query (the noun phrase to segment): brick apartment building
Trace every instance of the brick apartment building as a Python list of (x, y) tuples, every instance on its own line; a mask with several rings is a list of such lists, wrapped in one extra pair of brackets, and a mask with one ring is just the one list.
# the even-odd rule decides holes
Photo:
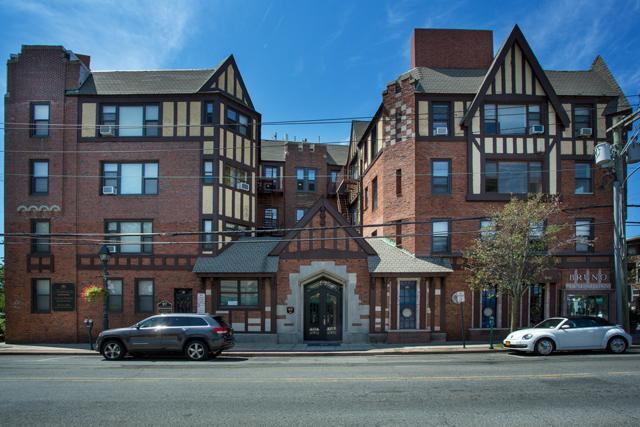
[[(508, 328), (509, 310), (507, 297), (493, 298), (493, 291), (470, 291), (465, 281), (462, 252), (489, 222), (486, 218), (513, 195), (540, 192), (561, 196), (563, 214), (552, 220), (575, 225), (576, 235), (596, 239), (593, 247), (578, 239), (576, 245), (559, 254), (559, 264), (524, 295), (520, 323), (525, 327), (551, 315), (583, 314), (602, 316), (615, 321), (615, 302), (612, 273), (611, 179), (593, 163), (594, 145), (611, 137), (604, 133), (616, 117), (630, 112), (630, 106), (601, 56), (596, 58), (588, 71), (544, 71), (517, 25), (494, 56), (492, 31), (416, 29), (411, 40), (411, 69), (386, 86), (379, 108), (370, 122), (354, 122), (346, 177), (339, 189), (346, 202), (340, 210), (355, 213), (360, 224), (390, 224), (384, 227), (363, 227), (365, 235), (397, 236), (395, 244), (419, 256), (437, 257), (449, 260), (454, 270), (442, 284), (446, 306), (445, 327), (448, 338), (460, 339), (460, 307), (450, 302), (453, 292), (464, 290), (467, 296), (464, 327), (472, 338), (485, 337), (490, 319), (482, 313), (487, 306), (494, 310), (498, 330)], [(394, 301), (399, 293), (416, 294), (416, 284), (388, 283), (384, 289)]]
[[(88, 303), (80, 293), (88, 284), (102, 284), (101, 266), (97, 253), (104, 240), (109, 244), (110, 327), (126, 326), (159, 311), (208, 312), (225, 315), (241, 338), (269, 342), (339, 341), (423, 342), (460, 338), (459, 307), (450, 303), (452, 292), (464, 289), (468, 296), (465, 327), (473, 337), (482, 335), (487, 325), (481, 309), (495, 300), (485, 293), (469, 293), (461, 266), (461, 252), (484, 223), (480, 220), (499, 207), (514, 193), (538, 191), (561, 195), (566, 214), (556, 220), (576, 222), (579, 235), (597, 237), (595, 247), (581, 245), (560, 255), (561, 264), (526, 298), (522, 325), (552, 314), (579, 312), (613, 317), (611, 240), (610, 209), (592, 207), (611, 203), (609, 180), (592, 164), (593, 145), (606, 139), (604, 128), (630, 107), (601, 58), (585, 71), (543, 71), (517, 26), (494, 57), (490, 31), (416, 30), (411, 46), (412, 68), (388, 85), (372, 122), (353, 122), (350, 147), (261, 139), (260, 118), (232, 56), (211, 69), (92, 72), (89, 58), (57, 46), (25, 46), (9, 59), (5, 117), (5, 232), (37, 234), (26, 237), (13, 236), (6, 239), (7, 342), (85, 341), (84, 318), (101, 319), (101, 305)], [(498, 327), (504, 328), (509, 314), (505, 299), (497, 299)], [(388, 227), (360, 227), (384, 222)]]

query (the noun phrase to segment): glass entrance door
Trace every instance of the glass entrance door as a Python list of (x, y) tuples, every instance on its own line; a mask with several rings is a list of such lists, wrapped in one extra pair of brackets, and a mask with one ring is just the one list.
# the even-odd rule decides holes
[(315, 341), (337, 341), (342, 339), (342, 287), (332, 282), (325, 280), (321, 280), (312, 284), (305, 286), (304, 291), (304, 339)]

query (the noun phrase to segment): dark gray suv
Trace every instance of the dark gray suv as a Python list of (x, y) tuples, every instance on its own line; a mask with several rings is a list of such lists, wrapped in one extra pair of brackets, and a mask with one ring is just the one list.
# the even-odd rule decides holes
[(147, 318), (130, 327), (106, 330), (97, 336), (96, 349), (108, 360), (121, 360), (127, 353), (133, 356), (140, 354), (157, 353), (183, 353), (191, 360), (199, 361), (207, 359), (211, 355), (216, 358), (222, 351), (233, 347), (235, 342), (233, 331), (220, 316), (192, 314), (163, 314)]

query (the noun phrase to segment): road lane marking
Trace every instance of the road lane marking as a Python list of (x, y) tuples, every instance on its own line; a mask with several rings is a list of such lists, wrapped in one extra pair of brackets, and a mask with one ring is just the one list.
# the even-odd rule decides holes
[(307, 383), (311, 382), (320, 383), (330, 382), (334, 383), (347, 382), (429, 382), (450, 381), (509, 381), (527, 379), (555, 379), (578, 378), (594, 378), (606, 376), (640, 376), (640, 371), (613, 371), (596, 374), (592, 373), (523, 374), (511, 375), (478, 375), (456, 376), (423, 376), (401, 377), (274, 377), (262, 379), (220, 378), (194, 378), (172, 377), (113, 377), (109, 378), (95, 377), (28, 377), (0, 378), (0, 382), (17, 382), (21, 381), (42, 382), (145, 382), (168, 381), (198, 383), (271, 383), (275, 382), (296, 383)]
[(69, 355), (65, 355), (67, 356), (63, 356), (51, 357), (43, 359), (38, 359), (34, 361), (36, 362), (42, 362), (60, 359), (66, 359), (78, 357), (80, 356)]

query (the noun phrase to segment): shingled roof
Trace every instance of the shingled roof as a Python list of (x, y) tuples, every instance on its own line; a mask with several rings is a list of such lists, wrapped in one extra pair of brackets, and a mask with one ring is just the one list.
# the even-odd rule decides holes
[(268, 255), (274, 249), (278, 242), (278, 238), (268, 237), (243, 237), (231, 244), (221, 253), (216, 256), (202, 256), (198, 258), (193, 269), (193, 273), (236, 273), (240, 274), (269, 273), (273, 273), (277, 272), (278, 266), (278, 257)]
[(376, 252), (377, 256), (368, 256), (368, 267), (370, 273), (399, 274), (424, 273), (440, 274), (453, 273), (450, 262), (434, 258), (418, 257), (410, 252), (397, 247), (391, 240), (384, 238), (364, 238)]
[(197, 93), (213, 74), (216, 69), (200, 69), (196, 70), (165, 70), (143, 71), (93, 71), (83, 85), (78, 89), (77, 93), (83, 95), (125, 95), (134, 94), (138, 95), (147, 94), (186, 94)]

